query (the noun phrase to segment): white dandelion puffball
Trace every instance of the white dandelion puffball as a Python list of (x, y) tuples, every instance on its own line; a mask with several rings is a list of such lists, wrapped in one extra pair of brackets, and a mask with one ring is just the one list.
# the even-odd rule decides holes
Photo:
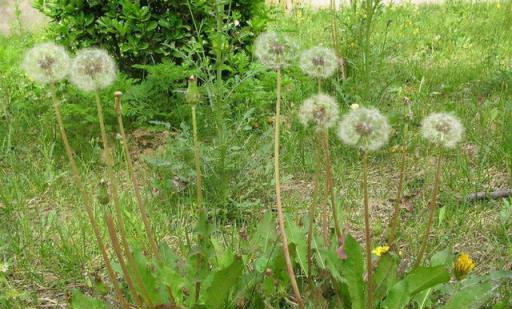
[(323, 94), (317, 94), (305, 100), (299, 111), (299, 118), (302, 124), (305, 126), (313, 125), (316, 130), (327, 129), (333, 127), (337, 122), (339, 118), (339, 109), (335, 99), (327, 95)]
[(110, 86), (116, 78), (117, 68), (114, 60), (107, 52), (101, 49), (91, 48), (89, 49), (84, 49), (79, 51), (72, 62), (70, 72), (70, 80), (77, 88), (88, 92), (100, 90)]
[(300, 66), (303, 72), (308, 75), (315, 78), (320, 78), (324, 79), (328, 78), (333, 75), (337, 68), (338, 64), (338, 60), (334, 50), (330, 48), (320, 47), (314, 47), (310, 49), (303, 52), (300, 58)]
[(348, 145), (358, 147), (364, 151), (376, 151), (386, 144), (389, 140), (391, 128), (386, 117), (381, 114), (377, 109), (360, 107), (357, 109), (353, 110), (343, 117), (338, 130), (338, 138), (344, 143)]
[(276, 32), (264, 32), (255, 40), (255, 54), (259, 61), (268, 68), (276, 70), (287, 66), (296, 58), (298, 46), (287, 36)]
[(63, 47), (50, 42), (36, 45), (25, 54), (22, 66), (26, 74), (30, 79), (43, 84), (54, 83), (65, 78), (69, 71), (70, 63), (70, 57)]
[(461, 141), (464, 132), (464, 128), (459, 119), (454, 115), (447, 113), (433, 113), (423, 119), (421, 130), (423, 137), (433, 143), (446, 148), (453, 148)]

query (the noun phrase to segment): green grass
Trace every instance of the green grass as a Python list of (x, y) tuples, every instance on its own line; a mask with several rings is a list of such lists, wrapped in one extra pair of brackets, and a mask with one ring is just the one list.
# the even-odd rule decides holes
[[(362, 81), (360, 54), (353, 35), (346, 26), (351, 19), (347, 11), (339, 17), (341, 45), (349, 61), (349, 80), (342, 85), (333, 82), (325, 87), (335, 92), (345, 112), (352, 103), (376, 106), (391, 117), (396, 133), (389, 146), (371, 158), (370, 186), (375, 245), (384, 243), (381, 237), (390, 216), (398, 178), (398, 153), (392, 151), (400, 142), (402, 100), (407, 97), (412, 100), (413, 121), (406, 187), (413, 210), (402, 212), (402, 231), (399, 242), (406, 262), (418, 251), (420, 236), (426, 225), (426, 208), (433, 181), (434, 153), (418, 134), (420, 120), (432, 111), (454, 111), (467, 127), (462, 149), (449, 152), (443, 169), (440, 203), (442, 216), (436, 218), (429, 253), (448, 247), (456, 252), (467, 251), (476, 261), (478, 274), (493, 269), (510, 269), (512, 257), (510, 227), (501, 226), (499, 218), (504, 202), (499, 200), (471, 203), (464, 202), (463, 197), (472, 192), (510, 187), (512, 159), (511, 91), (512, 71), (511, 3), (469, 4), (454, 2), (441, 5), (385, 7), (379, 16), (372, 39), (371, 70)], [(81, 207), (79, 195), (72, 183), (60, 140), (56, 138), (50, 106), (44, 91), (25, 80), (17, 65), (25, 48), (41, 38), (27, 35), (22, 37), (0, 38), (0, 103), (10, 107), (0, 114), (0, 141), (3, 148), (0, 157), (0, 262), (9, 265), (7, 273), (0, 273), (0, 301), (18, 307), (42, 305), (50, 299), (66, 304), (69, 292), (76, 288), (92, 291), (103, 280), (104, 272), (89, 224)], [(229, 152), (235, 181), (229, 205), (215, 205), (226, 213), (229, 220), (223, 229), (236, 232), (242, 224), (254, 225), (273, 202), (272, 186), (271, 139), (266, 125), (259, 129), (249, 128), (239, 130), (230, 144), (239, 147)], [(314, 165), (310, 134), (300, 127), (294, 116), (302, 100), (315, 92), (315, 84), (293, 68), (286, 73), (284, 83), (286, 123), (283, 134), (283, 180), (284, 204), (288, 213), (305, 214), (311, 192), (311, 174)], [(180, 249), (184, 234), (194, 223), (190, 210), (193, 188), (188, 186), (183, 194), (171, 190), (170, 176), (157, 169), (148, 169), (140, 156), (138, 167), (144, 185), (152, 222), (158, 238)], [(359, 241), (363, 238), (361, 172), (358, 153), (342, 145), (332, 136), (331, 142), (339, 204), (343, 215), (350, 214), (353, 233)], [(275, 21), (271, 26), (300, 37), (306, 47), (331, 40), (325, 13), (296, 12), (296, 17)], [(105, 173), (100, 161), (97, 135), (91, 134), (74, 142), (80, 145), (80, 165), (89, 190), (96, 190)], [(122, 201), (125, 206), (128, 231), (132, 239), (144, 239), (144, 233), (131, 197), (129, 180), (122, 166), (121, 147), (117, 144), (119, 176), (123, 187)], [(234, 113), (233, 123), (265, 123), (267, 116), (273, 113), (270, 108), (246, 120), (241, 118), (250, 108)], [(212, 169), (208, 161), (205, 165), (207, 200), (214, 194), (215, 178), (207, 178)], [(172, 138), (169, 153), (190, 150)], [(96, 203), (96, 214), (102, 220), (105, 206)], [(272, 75), (263, 75), (261, 85), (268, 85)], [(209, 117), (208, 110), (202, 110), (198, 118)], [(204, 151), (207, 158), (210, 151), (206, 144)], [(252, 88), (245, 86), (249, 96)]]

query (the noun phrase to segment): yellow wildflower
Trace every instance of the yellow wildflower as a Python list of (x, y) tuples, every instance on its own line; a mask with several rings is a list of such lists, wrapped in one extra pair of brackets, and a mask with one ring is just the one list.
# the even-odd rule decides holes
[(459, 280), (463, 279), (471, 270), (475, 268), (476, 264), (475, 263), (467, 253), (463, 252), (456, 258), (454, 266), (454, 271), (455, 277)]
[(379, 246), (372, 250), (372, 253), (379, 257), (387, 253), (390, 249), (390, 247), (386, 245), (384, 246)]

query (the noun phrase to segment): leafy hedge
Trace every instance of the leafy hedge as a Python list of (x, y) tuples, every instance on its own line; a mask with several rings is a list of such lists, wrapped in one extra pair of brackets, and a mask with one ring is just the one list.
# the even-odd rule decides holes
[(223, 29), (224, 35), (232, 47), (244, 49), (262, 29), (266, 21), (264, 0), (153, 0), (115, 0), (35, 0), (35, 7), (52, 19), (50, 30), (56, 41), (72, 50), (92, 46), (100, 46), (107, 49), (118, 61), (122, 70), (136, 72), (131, 65), (138, 64), (151, 64), (160, 63), (165, 57), (179, 64), (186, 56), (181, 49), (193, 42), (201, 44), (207, 55), (212, 55), (212, 47), (218, 39), (215, 31), (216, 27), (215, 6), (217, 2), (224, 6)]

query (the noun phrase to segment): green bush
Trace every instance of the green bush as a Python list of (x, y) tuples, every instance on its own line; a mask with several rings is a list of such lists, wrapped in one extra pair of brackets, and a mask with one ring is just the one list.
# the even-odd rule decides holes
[[(216, 43), (227, 39), (231, 47), (237, 49), (245, 49), (252, 41), (257, 33), (260, 32), (266, 21), (264, 0), (221, 0), (217, 1), (207, 0), (151, 0), (139, 1), (123, 0), (119, 1), (81, 0), (35, 0), (35, 6), (51, 19), (50, 27), (51, 35), (61, 44), (73, 51), (84, 47), (99, 46), (107, 49), (117, 60), (122, 70), (139, 76), (142, 72), (131, 67), (135, 64), (155, 64), (167, 59), (180, 64), (187, 56), (180, 51), (198, 43), (207, 56), (214, 59), (212, 49)], [(223, 23), (223, 38), (219, 38), (216, 31), (215, 3), (224, 6)]]

